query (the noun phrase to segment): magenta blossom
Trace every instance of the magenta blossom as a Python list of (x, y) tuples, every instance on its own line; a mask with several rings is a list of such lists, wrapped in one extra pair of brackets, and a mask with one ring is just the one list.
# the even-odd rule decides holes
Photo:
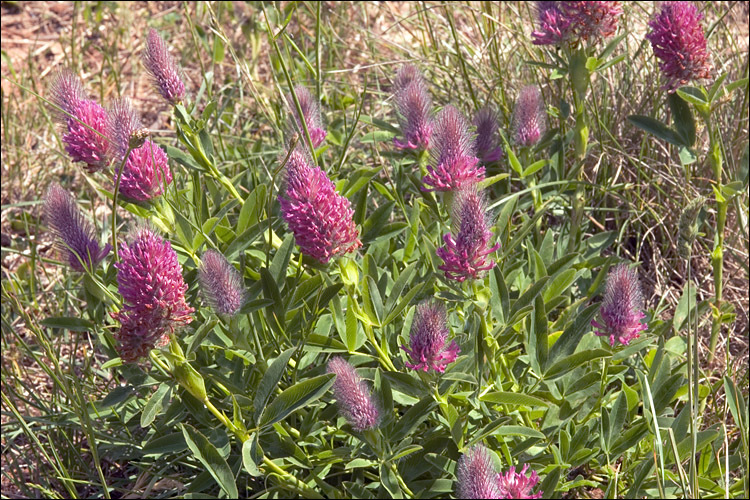
[(354, 251), (362, 244), (358, 237), (358, 231), (353, 220), (353, 212), (350, 201), (336, 192), (334, 184), (318, 166), (311, 167), (304, 155), (298, 149), (291, 153), (287, 163), (285, 185), (278, 196), (282, 216), (293, 233), (302, 253), (311, 256), (326, 265), (332, 257)]
[(234, 266), (229, 263), (224, 255), (214, 250), (208, 250), (203, 256), (199, 274), (199, 279), (204, 298), (207, 302), (217, 313), (232, 316), (237, 313), (245, 301), (245, 291), (241, 275)]
[(357, 374), (352, 365), (340, 357), (333, 357), (328, 364), (328, 373), (335, 373), (336, 377), (333, 387), (334, 395), (337, 401), (340, 412), (356, 431), (360, 431), (376, 427), (379, 421), (379, 411), (373, 400), (370, 391), (365, 383)]
[(484, 107), (477, 112), (473, 122), (476, 127), (475, 149), (479, 158), (485, 165), (498, 162), (503, 157), (503, 151), (499, 141), (498, 126), (498, 118), (494, 110), (489, 107)]
[(446, 346), (449, 330), (447, 324), (447, 317), (445, 306), (440, 303), (424, 302), (417, 306), (410, 333), (410, 349), (402, 345), (401, 349), (408, 353), (412, 362), (405, 365), (409, 368), (426, 372), (431, 369), (441, 373), (445, 371), (447, 365), (455, 361), (460, 350), (456, 342), (452, 341), (450, 345)]
[(67, 130), (63, 135), (62, 140), (65, 145), (65, 150), (74, 162), (83, 162), (90, 173), (103, 169), (109, 164), (107, 129), (107, 113), (96, 101), (85, 98), (85, 92), (79, 79), (69, 69), (63, 69), (56, 76), (50, 88), (50, 101), (60, 109), (54, 110), (53, 115), (55, 119), (66, 126)]
[(484, 445), (476, 445), (465, 452), (459, 460), (456, 472), (459, 498), (468, 499), (537, 499), (542, 497), (542, 491), (532, 495), (532, 490), (539, 480), (536, 470), (526, 477), (528, 465), (524, 465), (520, 473), (515, 473), (515, 467), (511, 467), (505, 474), (497, 472), (489, 451)]
[(516, 144), (527, 147), (535, 145), (540, 140), (546, 129), (546, 123), (544, 105), (540, 90), (535, 86), (529, 85), (522, 88), (516, 101), (512, 121), (513, 139)]
[(453, 191), (465, 185), (471, 184), (484, 179), (485, 167), (478, 166), (479, 160), (475, 154), (473, 138), (466, 120), (455, 107), (448, 105), (437, 116), (434, 138), (434, 146), (431, 152), (433, 166), (427, 166), (428, 173), (423, 179), (424, 186), (421, 188), (425, 191)]
[(533, 471), (527, 476), (528, 465), (526, 463), (518, 474), (515, 471), (515, 467), (511, 466), (509, 470), (504, 474), (499, 472), (497, 476), (497, 481), (501, 499), (538, 499), (542, 497), (542, 491), (533, 494), (531, 490), (535, 487), (539, 480), (537, 472)]
[(400, 126), (404, 139), (393, 138), (395, 146), (401, 149), (426, 150), (429, 146), (433, 129), (432, 118), (432, 101), (427, 90), (427, 86), (421, 73), (415, 65), (407, 64), (399, 70), (393, 84), (393, 94)]
[(580, 42), (589, 40), (595, 43), (602, 39), (613, 36), (617, 29), (618, 20), (622, 13), (620, 2), (614, 1), (539, 1), (537, 5), (539, 28), (532, 33), (533, 43), (537, 45), (561, 45), (565, 43), (575, 44)]
[(149, 130), (143, 128), (137, 113), (132, 107), (127, 99), (121, 99), (112, 105), (109, 112), (108, 132), (111, 139), (112, 154), (118, 163), (114, 173), (114, 180), (115, 184), (119, 175), (120, 165), (124, 156), (130, 151), (124, 166), (120, 182), (119, 190), (121, 194), (132, 200), (145, 201), (160, 196), (172, 181), (172, 175), (168, 163), (168, 158), (163, 149), (151, 140), (146, 138)]
[(661, 60), (659, 66), (667, 81), (663, 89), (671, 92), (693, 80), (706, 79), (711, 77), (711, 66), (705, 37), (700, 21), (702, 17), (695, 5), (689, 2), (665, 2), (662, 6), (660, 13), (648, 24), (653, 30), (645, 36), (651, 42), (655, 55)]
[(468, 278), (478, 279), (484, 271), (491, 269), (495, 263), (491, 259), (488, 263), (486, 257), (497, 250), (501, 244), (498, 243), (488, 248), (492, 233), (489, 228), (491, 223), (486, 212), (486, 200), (484, 194), (472, 186), (459, 191), (454, 202), (452, 213), (453, 224), (457, 231), (457, 235), (449, 234), (444, 235), (445, 246), (437, 248), (437, 254), (445, 263), (438, 268), (445, 272), (447, 278), (461, 282)]
[(122, 324), (121, 328), (115, 336), (119, 343), (118, 351), (125, 362), (132, 362), (148, 354), (149, 350), (157, 346), (166, 345), (169, 341), (168, 335), (183, 326), (191, 323), (194, 310), (185, 302), (185, 293), (188, 287), (182, 276), (182, 270), (175, 252), (169, 243), (147, 228), (138, 228), (134, 233), (129, 243), (123, 244), (120, 253), (120, 262), (113, 264), (118, 271), (117, 279), (119, 293), (123, 296), (124, 304), (120, 311), (111, 315)]
[(56, 237), (57, 245), (66, 256), (69, 264), (75, 271), (84, 272), (84, 267), (93, 270), (112, 248), (108, 243), (104, 248), (100, 248), (99, 244), (90, 225), (84, 218), (71, 195), (56, 182), (49, 186), (44, 205), (46, 221), (51, 231)]
[(608, 336), (610, 345), (614, 347), (617, 342), (627, 346), (634, 339), (639, 337), (639, 332), (647, 329), (647, 325), (639, 321), (646, 316), (642, 311), (643, 299), (636, 271), (628, 268), (626, 264), (620, 264), (609, 272), (607, 279), (605, 290), (600, 312), (604, 325), (592, 320), (592, 325), (600, 330), (594, 332), (599, 336)]
[(164, 99), (168, 101), (170, 104), (175, 105), (183, 101), (185, 97), (185, 86), (182, 80), (178, 66), (174, 59), (169, 53), (167, 44), (155, 29), (151, 29), (148, 34), (147, 38), (146, 49), (142, 57), (144, 65), (152, 78), (154, 85)]
[[(313, 147), (317, 148), (322, 144), (326, 137), (327, 133), (322, 124), (320, 106), (316, 99), (312, 95), (306, 87), (299, 85), (295, 87), (295, 91), (312, 143)], [(292, 114), (301, 133), (304, 133), (294, 100), (290, 92), (287, 97), (287, 101), (292, 111)]]
[(572, 34), (571, 21), (558, 5), (562, 2), (552, 1), (538, 1), (537, 4), (538, 19), (539, 23), (538, 29), (532, 32), (533, 44), (538, 45), (559, 45), (568, 41)]

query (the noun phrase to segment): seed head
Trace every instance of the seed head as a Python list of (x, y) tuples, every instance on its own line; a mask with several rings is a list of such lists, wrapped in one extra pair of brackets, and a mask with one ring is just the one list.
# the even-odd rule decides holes
[(441, 373), (445, 371), (447, 365), (455, 361), (460, 350), (456, 342), (452, 341), (447, 347), (446, 344), (449, 333), (445, 306), (440, 303), (423, 302), (417, 308), (413, 321), (410, 334), (410, 348), (400, 346), (409, 356), (412, 362), (405, 365), (409, 368), (426, 372), (431, 369)]
[(402, 67), (399, 71), (394, 81), (393, 92), (399, 123), (404, 139), (394, 138), (394, 145), (401, 149), (426, 150), (429, 145), (433, 129), (432, 116), (432, 101), (429, 95), (423, 76), (415, 66), (409, 64)]
[[(315, 148), (319, 147), (323, 142), (327, 134), (326, 130), (322, 126), (320, 106), (316, 99), (312, 95), (306, 87), (299, 85), (294, 89), (299, 102), (312, 143)], [(287, 102), (292, 112), (295, 122), (301, 134), (305, 134), (304, 133), (294, 100), (290, 92), (287, 96)], [(294, 126), (290, 126), (292, 133), (295, 130)]]
[(475, 149), (479, 158), (484, 165), (498, 162), (503, 157), (502, 148), (499, 143), (498, 124), (497, 116), (494, 110), (489, 107), (484, 107), (478, 111), (474, 118), (474, 124), (476, 128)]
[(698, 11), (695, 5), (690, 2), (665, 2), (662, 6), (660, 13), (648, 24), (653, 30), (645, 36), (651, 42), (655, 55), (661, 60), (659, 66), (667, 81), (663, 88), (670, 93), (691, 81), (710, 78), (711, 74), (711, 65), (705, 37), (700, 21), (703, 16)]
[(434, 139), (434, 146), (431, 152), (431, 159), (434, 166), (427, 166), (428, 173), (423, 179), (424, 186), (421, 188), (426, 191), (453, 191), (465, 185), (472, 184), (484, 178), (485, 168), (478, 166), (479, 160), (475, 154), (474, 141), (467, 122), (461, 113), (453, 106), (447, 106), (437, 115)]
[(333, 387), (334, 395), (337, 401), (340, 412), (356, 431), (360, 431), (376, 427), (379, 421), (379, 411), (374, 402), (367, 386), (357, 374), (352, 366), (341, 357), (336, 357), (329, 360), (327, 373), (335, 373), (336, 377)]
[(205, 300), (217, 313), (232, 316), (241, 308), (245, 300), (245, 291), (240, 273), (227, 260), (222, 254), (214, 250), (208, 250), (203, 256), (199, 274), (201, 288)]
[(476, 445), (466, 451), (459, 460), (456, 471), (458, 487), (458, 497), (466, 499), (497, 499), (501, 498), (497, 477), (498, 475), (488, 449), (481, 445)]
[(93, 270), (111, 249), (110, 244), (101, 249), (91, 226), (84, 218), (71, 195), (57, 183), (52, 183), (49, 188), (44, 203), (46, 221), (51, 231), (56, 237), (56, 244), (65, 255), (70, 266), (76, 271), (83, 272), (84, 267)]
[(458, 229), (456, 236), (447, 233), (444, 237), (445, 246), (438, 248), (436, 253), (445, 263), (438, 268), (445, 272), (447, 278), (461, 282), (468, 278), (478, 279), (487, 270), (491, 269), (495, 263), (491, 259), (488, 264), (486, 257), (499, 248), (500, 243), (488, 248), (492, 233), (489, 229), (491, 225), (489, 218), (486, 213), (486, 199), (483, 193), (474, 186), (470, 186), (459, 191), (455, 199), (452, 214), (453, 226)]
[(537, 143), (546, 130), (546, 123), (544, 106), (541, 94), (537, 86), (529, 85), (522, 88), (518, 96), (515, 107), (512, 121), (513, 137), (514, 141), (519, 145), (528, 147)]
[(353, 212), (350, 201), (336, 192), (334, 184), (318, 166), (311, 167), (301, 150), (294, 150), (287, 161), (285, 185), (278, 197), (282, 216), (293, 233), (301, 251), (326, 265), (332, 257), (354, 251), (362, 245), (358, 237), (358, 231), (353, 220)]
[(121, 329), (116, 335), (119, 345), (118, 349), (124, 362), (132, 362), (148, 354), (149, 350), (157, 346), (166, 345), (169, 341), (168, 335), (183, 326), (191, 323), (194, 310), (185, 302), (185, 293), (188, 288), (182, 276), (182, 270), (176, 255), (169, 242), (164, 240), (148, 228), (137, 228), (132, 236), (129, 243), (123, 244), (120, 253), (120, 262), (113, 264), (117, 270), (118, 289), (124, 300), (123, 308), (112, 316), (122, 324)]
[(531, 490), (535, 487), (539, 480), (537, 472), (533, 471), (527, 476), (528, 465), (526, 464), (519, 473), (515, 473), (515, 467), (511, 466), (509, 470), (504, 474), (499, 472), (497, 476), (498, 487), (501, 495), (497, 498), (506, 499), (536, 499), (541, 498), (543, 492), (540, 491), (533, 495)]
[(168, 101), (171, 105), (175, 105), (183, 101), (185, 97), (185, 87), (181, 77), (179, 68), (173, 57), (169, 53), (167, 44), (155, 29), (151, 29), (147, 35), (146, 49), (142, 56), (144, 65), (151, 76), (154, 85), (164, 99)]
[(103, 169), (109, 164), (108, 154), (109, 142), (107, 136), (107, 113), (95, 100), (86, 99), (83, 87), (79, 79), (68, 68), (59, 71), (50, 87), (50, 100), (57, 108), (53, 109), (52, 115), (57, 121), (65, 126), (66, 130), (62, 138), (66, 151), (74, 162), (83, 162), (90, 173)]
[(604, 326), (592, 320), (592, 325), (600, 330), (594, 332), (599, 336), (608, 336), (610, 345), (614, 347), (617, 342), (627, 346), (634, 339), (639, 337), (639, 332), (646, 329), (647, 325), (639, 321), (646, 316), (642, 311), (643, 299), (636, 271), (628, 268), (627, 264), (619, 264), (608, 275), (603, 299), (600, 311)]

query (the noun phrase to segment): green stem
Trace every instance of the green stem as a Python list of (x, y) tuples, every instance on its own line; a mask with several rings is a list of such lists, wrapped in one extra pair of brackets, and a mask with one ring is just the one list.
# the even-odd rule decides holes
[(414, 495), (401, 476), (395, 464), (391, 462), (390, 467), (396, 477), (398, 483), (404, 493), (410, 498), (414, 498)]
[(368, 339), (375, 349), (378, 354), (380, 363), (389, 371), (397, 371), (390, 358), (380, 347), (377, 342), (375, 338), (374, 333), (370, 324), (363, 322), (363, 325)]

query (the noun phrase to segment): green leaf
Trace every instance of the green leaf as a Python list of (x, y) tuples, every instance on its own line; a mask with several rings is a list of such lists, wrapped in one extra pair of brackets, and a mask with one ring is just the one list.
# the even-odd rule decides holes
[(490, 285), (492, 294), (490, 299), (490, 303), (496, 320), (500, 322), (508, 318), (510, 311), (510, 302), (508, 290), (501, 270), (499, 265), (493, 267), (493, 271), (490, 277)]
[(535, 298), (534, 303), (533, 330), (529, 338), (530, 350), (530, 354), (535, 357), (537, 364), (536, 368), (540, 373), (545, 369), (548, 358), (548, 338), (547, 317), (543, 298), (540, 295)]
[(567, 356), (574, 353), (580, 341), (584, 334), (590, 331), (591, 321), (601, 305), (593, 304), (574, 316), (575, 320), (566, 327), (564, 331), (550, 349), (549, 358), (549, 362), (553, 362), (563, 356)]
[(282, 329), (284, 328), (285, 314), (283, 302), (282, 302), (278, 286), (268, 269), (264, 268), (260, 269), (262, 287), (266, 298), (273, 301), (272, 308), (277, 321)]
[(544, 374), (544, 380), (550, 380), (559, 377), (590, 361), (610, 355), (609, 351), (602, 349), (594, 349), (580, 352), (568, 356), (554, 363)]
[(621, 434), (628, 412), (628, 406), (627, 397), (624, 391), (621, 390), (612, 408), (610, 416), (609, 436), (607, 442), (607, 448), (609, 449), (613, 443), (614, 439)]
[(678, 146), (685, 145), (677, 133), (673, 130), (663, 123), (651, 117), (639, 115), (630, 115), (627, 118), (632, 124), (671, 144)]
[(398, 499), (403, 498), (403, 495), (399, 487), (397, 479), (394, 472), (392, 471), (387, 462), (380, 463), (379, 471), (380, 481), (382, 485), (390, 495), (391, 498)]
[(429, 415), (436, 403), (431, 396), (427, 396), (414, 405), (409, 408), (400, 419), (392, 436), (393, 442), (398, 442), (409, 436)]
[(573, 283), (575, 281), (577, 272), (573, 269), (567, 269), (556, 276), (544, 292), (543, 297), (545, 303), (548, 303), (570, 287)]
[(288, 234), (284, 239), (268, 268), (271, 275), (274, 279), (276, 283), (283, 283), (286, 276), (286, 272), (292, 253), (294, 246), (294, 234)]
[(233, 473), (226, 461), (220, 454), (213, 444), (201, 433), (196, 429), (188, 424), (182, 423), (181, 426), (185, 441), (195, 457), (203, 464), (211, 475), (229, 498), (238, 498), (238, 492)]
[(675, 128), (682, 141), (685, 146), (691, 146), (695, 144), (696, 138), (696, 128), (695, 121), (689, 106), (678, 94), (674, 93), (668, 95), (668, 101), (672, 114), (672, 121)]
[(257, 445), (257, 433), (254, 433), (252, 437), (248, 439), (243, 443), (242, 450), (242, 459), (244, 468), (252, 477), (260, 477), (263, 473), (259, 468), (257, 463), (261, 460), (256, 460), (254, 451), (254, 445)]
[(525, 169), (521, 175), (522, 178), (524, 178), (535, 173), (547, 165), (548, 161), (549, 160), (543, 159), (532, 164)]
[(73, 331), (86, 332), (92, 330), (95, 326), (93, 322), (82, 318), (68, 317), (49, 317), (40, 321), (41, 325), (50, 328), (58, 328)]
[(154, 421), (156, 416), (162, 409), (164, 400), (167, 393), (170, 389), (170, 385), (163, 382), (151, 396), (144, 407), (142, 411), (140, 422), (141, 427), (148, 427)]
[(537, 430), (527, 427), (523, 426), (511, 425), (505, 425), (496, 430), (492, 435), (499, 436), (514, 435), (537, 439), (546, 439), (546, 436), (541, 432)]
[(177, 453), (181, 452), (187, 448), (187, 444), (184, 436), (182, 432), (178, 432), (151, 439), (141, 450), (142, 456), (160, 456), (168, 454)]
[(704, 90), (694, 87), (687, 86), (677, 89), (676, 93), (684, 100), (695, 105), (700, 109), (707, 110), (708, 106), (708, 97)]
[(366, 244), (373, 240), (380, 235), (382, 229), (390, 217), (396, 201), (390, 201), (378, 207), (365, 221), (362, 227), (362, 235), (361, 240), (363, 244)]
[(335, 374), (329, 373), (300, 382), (282, 392), (271, 404), (267, 406), (263, 414), (259, 423), (259, 427), (267, 427), (281, 420), (301, 407), (317, 400), (333, 385)]
[(420, 284), (413, 288), (403, 297), (401, 299), (397, 305), (388, 315), (382, 324), (383, 327), (388, 324), (396, 318), (409, 304), (416, 294), (417, 295), (424, 288), (425, 282), (420, 283)]
[(691, 310), (696, 310), (693, 308), (697, 307), (696, 298), (696, 287), (689, 283), (688, 282), (683, 290), (682, 295), (675, 310), (672, 323), (677, 333), (682, 331), (685, 322)]
[(509, 163), (512, 169), (520, 176), (523, 172), (523, 168), (520, 162), (510, 146), (506, 144), (505, 148)]
[(536, 281), (523, 295), (521, 295), (514, 303), (511, 309), (511, 317), (519, 310), (531, 304), (547, 283), (549, 280), (549, 276), (546, 276)]
[(550, 406), (547, 402), (537, 397), (519, 393), (496, 391), (481, 395), (479, 400), (495, 404), (504, 404), (520, 406)]
[(349, 296), (347, 302), (347, 309), (345, 315), (345, 338), (342, 339), (346, 345), (349, 352), (354, 352), (358, 347), (358, 324), (355, 309), (354, 302), (351, 296)]
[(253, 403), (254, 409), (254, 419), (257, 422), (261, 416), (268, 400), (271, 394), (278, 384), (285, 372), (292, 355), (294, 354), (295, 348), (290, 348), (283, 352), (273, 361), (264, 374), (256, 390)]
[(252, 224), (256, 224), (260, 222), (260, 215), (265, 199), (265, 194), (266, 188), (265, 184), (259, 184), (247, 197), (240, 211), (236, 229), (238, 233), (242, 233)]

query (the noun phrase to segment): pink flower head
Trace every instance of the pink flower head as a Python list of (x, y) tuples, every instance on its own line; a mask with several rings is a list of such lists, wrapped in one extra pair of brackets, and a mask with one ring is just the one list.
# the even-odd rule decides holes
[(437, 254), (445, 263), (438, 268), (445, 272), (447, 278), (461, 282), (468, 278), (478, 279), (484, 271), (491, 269), (495, 263), (491, 259), (488, 264), (486, 257), (497, 250), (501, 244), (498, 243), (488, 248), (492, 233), (489, 228), (491, 223), (486, 212), (486, 200), (483, 192), (477, 190), (473, 185), (459, 191), (455, 199), (452, 214), (454, 228), (458, 229), (456, 236), (447, 233), (444, 237), (445, 246), (437, 248)]
[(332, 257), (354, 251), (363, 244), (358, 238), (359, 234), (353, 220), (353, 212), (350, 201), (336, 192), (334, 184), (318, 166), (311, 167), (301, 150), (294, 150), (287, 161), (285, 185), (278, 197), (282, 216), (286, 222), (302, 252), (316, 259), (326, 265)]
[(50, 101), (59, 108), (53, 111), (53, 115), (57, 121), (65, 125), (67, 129), (62, 138), (66, 151), (74, 162), (84, 162), (88, 171), (92, 173), (106, 167), (109, 163), (108, 153), (107, 122), (107, 113), (100, 105), (93, 100), (87, 99), (80, 80), (68, 69), (63, 69), (56, 76), (50, 88)]
[(446, 346), (449, 330), (447, 324), (447, 316), (444, 304), (437, 303), (423, 302), (417, 308), (413, 321), (410, 333), (410, 348), (400, 346), (409, 355), (413, 363), (406, 363), (407, 367), (416, 370), (428, 371), (431, 369), (441, 373), (445, 371), (446, 366), (455, 361), (460, 350), (456, 342), (452, 341), (450, 345)]
[(57, 183), (52, 183), (49, 188), (44, 203), (46, 221), (57, 240), (57, 245), (66, 256), (69, 264), (75, 271), (84, 272), (84, 267), (93, 270), (108, 253), (112, 247), (108, 244), (101, 249), (90, 225), (84, 218), (71, 195)]
[(147, 228), (140, 228), (135, 230), (130, 242), (122, 245), (120, 252), (120, 262), (113, 264), (117, 270), (118, 289), (124, 300), (123, 309), (111, 315), (122, 324), (121, 329), (116, 335), (119, 345), (118, 349), (123, 360), (127, 362), (134, 361), (144, 356), (154, 347), (166, 345), (169, 341), (168, 335), (177, 329), (191, 322), (194, 310), (185, 302), (185, 293), (188, 288), (182, 277), (182, 270), (175, 252), (169, 243)]
[(333, 357), (328, 364), (328, 373), (335, 373), (336, 377), (333, 387), (334, 395), (337, 401), (340, 412), (356, 431), (360, 431), (376, 427), (379, 421), (379, 411), (373, 400), (370, 391), (365, 383), (357, 374), (352, 365), (340, 357)]
[(543, 1), (537, 3), (539, 26), (537, 30), (532, 33), (535, 45), (560, 45), (564, 43), (576, 43), (589, 40), (595, 42), (614, 35), (617, 29), (618, 20), (622, 13), (620, 2), (614, 1)]
[(413, 65), (407, 64), (400, 69), (394, 81), (393, 91), (399, 123), (404, 139), (394, 138), (394, 145), (401, 149), (426, 150), (429, 146), (433, 129), (432, 118), (432, 101), (430, 97), (422, 73)]
[[(109, 134), (112, 139), (113, 156), (120, 162), (129, 149), (131, 149), (124, 167), (119, 188), (121, 194), (132, 200), (144, 201), (152, 199), (162, 194), (167, 186), (172, 182), (172, 175), (168, 163), (168, 158), (164, 150), (151, 140), (146, 138), (148, 131), (142, 128), (137, 114), (130, 104), (128, 100), (124, 99), (114, 103), (110, 110)], [(114, 174), (115, 183), (119, 173), (119, 163)]]
[(144, 65), (152, 78), (154, 85), (165, 100), (166, 100), (172, 105), (176, 105), (185, 99), (185, 86), (182, 80), (178, 66), (173, 58), (169, 53), (167, 44), (154, 28), (148, 32), (146, 48), (142, 56)]
[(627, 264), (619, 264), (608, 275), (603, 299), (600, 311), (604, 326), (593, 320), (592, 325), (600, 330), (594, 332), (599, 336), (609, 336), (610, 345), (614, 347), (617, 342), (627, 346), (631, 340), (639, 337), (639, 332), (647, 329), (647, 325), (639, 321), (646, 316), (642, 311), (643, 299), (636, 271), (628, 268)]
[(435, 166), (427, 166), (428, 173), (423, 179), (424, 186), (421, 188), (425, 191), (453, 191), (464, 185), (472, 184), (484, 178), (485, 168), (478, 166), (479, 160), (475, 155), (473, 138), (466, 120), (454, 106), (447, 106), (437, 115), (434, 139), (434, 147), (432, 151), (432, 162)]
[(199, 274), (199, 279), (204, 298), (209, 305), (218, 313), (233, 316), (242, 306), (245, 300), (245, 291), (240, 273), (227, 260), (222, 254), (214, 250), (208, 250), (203, 256)]
[(532, 32), (533, 44), (538, 45), (559, 45), (568, 41), (572, 33), (572, 22), (558, 5), (563, 2), (551, 1), (538, 1), (537, 4), (538, 19), (539, 23), (538, 29)]
[(622, 14), (622, 8), (619, 1), (567, 1), (560, 2), (567, 16), (570, 18), (575, 31), (575, 35), (578, 40), (590, 40), (595, 42), (599, 40), (613, 36), (616, 31), (619, 18)]
[(499, 143), (498, 124), (498, 119), (494, 110), (489, 107), (484, 107), (478, 111), (474, 118), (474, 124), (476, 127), (476, 132), (475, 147), (477, 155), (484, 164), (497, 163), (503, 156), (502, 148)]
[(458, 497), (465, 499), (499, 499), (501, 494), (497, 479), (498, 475), (488, 449), (482, 445), (476, 445), (467, 450), (459, 460), (456, 471), (458, 487)]
[(690, 2), (665, 2), (662, 6), (660, 13), (648, 23), (652, 31), (645, 36), (651, 42), (655, 55), (661, 60), (659, 66), (667, 81), (663, 88), (671, 93), (681, 86), (693, 80), (711, 78), (711, 66), (707, 49), (707, 44), (700, 21), (702, 17), (695, 5)]
[(546, 123), (544, 105), (542, 98), (541, 93), (537, 87), (532, 85), (527, 85), (520, 90), (515, 106), (512, 121), (513, 138), (514, 142), (525, 147), (532, 146), (538, 142), (546, 129)]
[(527, 476), (528, 465), (526, 463), (518, 474), (515, 471), (515, 467), (511, 466), (505, 474), (501, 473), (497, 473), (497, 481), (501, 499), (536, 499), (541, 498), (542, 492), (540, 491), (533, 495), (531, 490), (535, 487), (539, 480), (537, 472), (533, 471)]
[[(312, 95), (306, 87), (299, 85), (294, 89), (313, 145), (316, 148), (322, 144), (327, 134), (326, 130), (322, 126), (320, 106), (316, 99)], [(290, 107), (297, 126), (302, 134), (304, 133), (293, 97), (290, 92), (287, 97), (287, 102)]]

